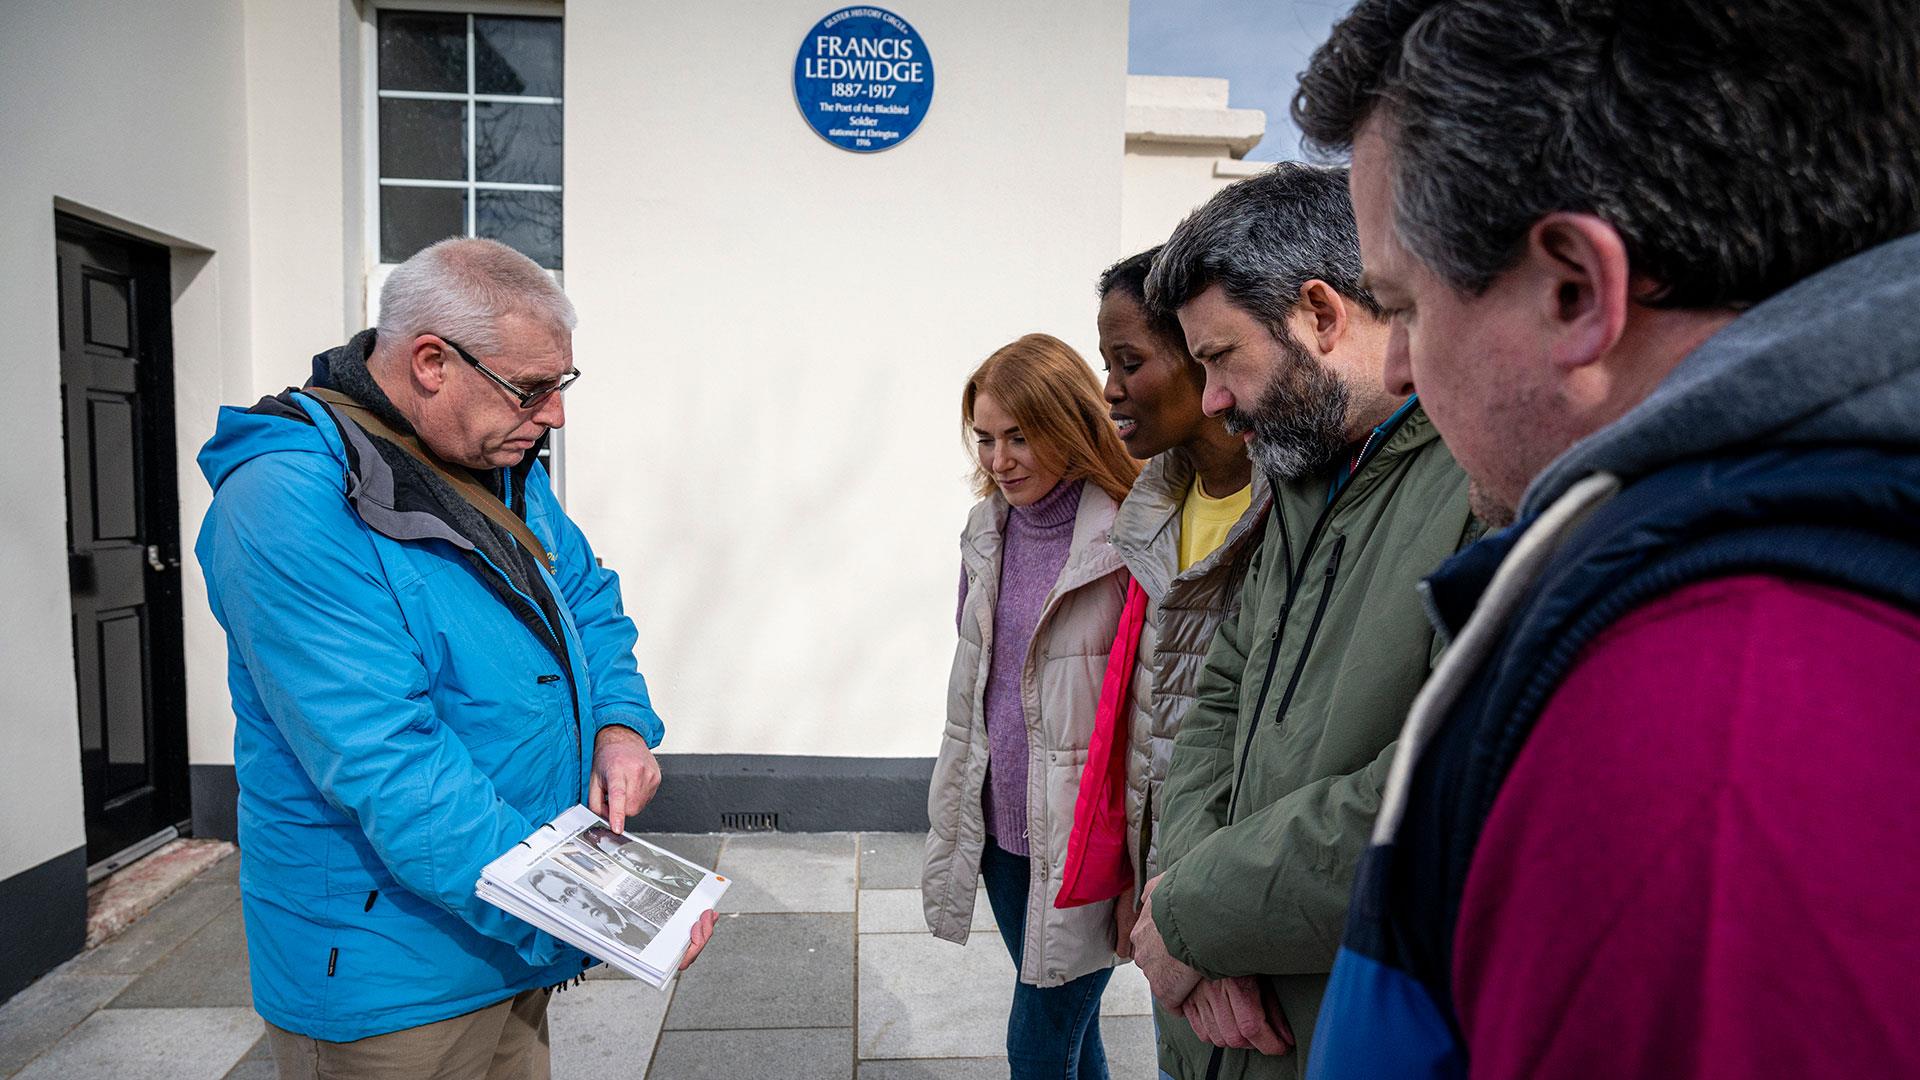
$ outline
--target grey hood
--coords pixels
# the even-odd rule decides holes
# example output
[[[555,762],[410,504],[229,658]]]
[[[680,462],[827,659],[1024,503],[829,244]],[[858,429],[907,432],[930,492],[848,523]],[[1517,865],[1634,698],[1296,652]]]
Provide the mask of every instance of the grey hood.
[[[1877,246],[1805,279],[1745,313],[1690,353],[1646,399],[1618,420],[1570,447],[1531,483],[1520,509],[1522,519],[1541,512],[1585,476],[1606,471],[1628,481],[1683,459],[1741,447],[1851,443],[1920,449],[1920,233]]]

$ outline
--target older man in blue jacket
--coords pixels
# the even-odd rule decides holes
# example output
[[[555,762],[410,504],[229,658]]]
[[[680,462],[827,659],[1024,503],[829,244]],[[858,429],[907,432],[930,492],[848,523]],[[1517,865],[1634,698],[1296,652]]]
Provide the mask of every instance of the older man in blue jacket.
[[[618,584],[556,501],[533,448],[564,421],[561,393],[577,376],[569,348],[575,313],[559,288],[531,261],[493,241],[458,239],[432,246],[396,269],[383,290],[381,326],[315,358],[312,381],[247,409],[225,408],[199,462],[216,492],[197,544],[214,613],[228,633],[243,862],[240,876],[256,1007],[266,1021],[281,1076],[547,1077],[547,989],[579,975],[591,961],[564,943],[476,899],[480,869],[552,816],[583,799],[618,828],[649,801],[660,780],[652,748],[664,732],[632,654],[637,632],[622,608]]]

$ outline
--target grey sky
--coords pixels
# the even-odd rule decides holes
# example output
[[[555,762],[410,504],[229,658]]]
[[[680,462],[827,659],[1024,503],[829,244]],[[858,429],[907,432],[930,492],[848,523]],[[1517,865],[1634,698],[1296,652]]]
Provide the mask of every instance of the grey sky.
[[[1298,72],[1338,18],[1349,9],[1352,0],[1131,0],[1129,71],[1135,74],[1227,77],[1231,80],[1230,103],[1235,107],[1260,108],[1267,113],[1268,135],[1247,157],[1259,160],[1281,160],[1299,156],[1297,132],[1288,117],[1288,104],[1295,89]]]

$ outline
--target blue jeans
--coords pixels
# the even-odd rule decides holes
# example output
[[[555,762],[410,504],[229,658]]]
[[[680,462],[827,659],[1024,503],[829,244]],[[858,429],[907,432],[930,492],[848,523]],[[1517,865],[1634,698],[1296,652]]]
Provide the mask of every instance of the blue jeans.
[[[995,920],[1015,965],[1016,979],[1012,1009],[1008,1022],[1007,1048],[1012,1080],[1108,1080],[1108,1068],[1098,1024],[1098,1004],[1111,975],[1111,968],[1092,972],[1058,987],[1040,988],[1017,981],[1022,959],[1030,874],[1030,858],[1009,853],[989,839],[982,852],[981,873]]]

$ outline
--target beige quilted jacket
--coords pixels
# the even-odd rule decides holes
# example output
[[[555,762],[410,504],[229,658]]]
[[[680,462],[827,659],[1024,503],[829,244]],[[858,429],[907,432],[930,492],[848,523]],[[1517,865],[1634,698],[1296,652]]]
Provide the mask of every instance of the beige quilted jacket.
[[[1027,813],[1032,866],[1021,981],[1038,987],[1054,986],[1114,964],[1112,904],[1100,903],[1065,909],[1054,908],[1101,685],[1124,597],[1126,579],[1120,556],[1106,541],[1117,509],[1112,499],[1090,482],[1082,493],[1067,562],[1047,600],[1025,664],[1021,688],[1028,722],[1029,782]],[[981,795],[988,765],[988,736],[983,719],[1003,532],[1009,508],[997,492],[975,506],[960,542],[967,589],[948,693],[947,720],[929,794],[930,829],[922,890],[926,921],[936,937],[964,943],[971,924],[986,829]]]

